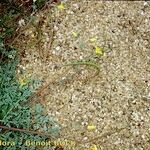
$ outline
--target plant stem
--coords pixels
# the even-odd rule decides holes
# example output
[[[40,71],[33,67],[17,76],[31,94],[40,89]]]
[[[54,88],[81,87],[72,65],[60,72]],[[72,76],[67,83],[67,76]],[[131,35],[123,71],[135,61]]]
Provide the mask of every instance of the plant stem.
[[[90,61],[73,61],[75,62],[71,62],[67,64],[66,64],[62,66],[67,66],[74,65],[72,66],[83,65],[92,66],[92,67],[96,68],[97,72],[96,74],[98,74],[100,71],[100,67],[98,66],[99,65],[95,63]]]
[[[32,135],[36,134],[42,136],[46,136],[51,138],[55,138],[53,137],[49,134],[41,132],[33,131],[23,129],[11,127],[4,126],[0,125],[0,128],[7,130],[15,131],[24,132],[22,133],[34,134]]]

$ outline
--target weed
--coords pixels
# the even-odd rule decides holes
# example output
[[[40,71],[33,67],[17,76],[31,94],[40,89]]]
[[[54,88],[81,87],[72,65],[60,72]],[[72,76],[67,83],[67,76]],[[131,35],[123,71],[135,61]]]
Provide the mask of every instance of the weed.
[[[74,66],[83,65],[90,66],[94,67],[97,71],[96,75],[99,73],[100,69],[99,65],[94,62],[90,61],[75,61],[71,62],[67,64],[63,65],[66,66],[70,66],[70,65]]]
[[[14,47],[10,46],[8,40],[8,36],[10,39],[13,37],[14,31],[16,27],[13,23],[9,24],[10,21],[16,13],[14,10],[4,12],[6,14],[0,15],[0,30],[2,31],[0,35],[0,109],[0,149],[9,150],[21,149],[22,150],[30,149],[31,150],[37,149],[37,147],[33,145],[29,147],[24,143],[28,140],[35,141],[41,141],[45,140],[50,137],[54,138],[58,136],[60,128],[57,122],[52,118],[45,114],[44,107],[40,104],[37,103],[35,106],[32,106],[27,99],[31,96],[34,89],[29,88],[31,87],[35,87],[34,83],[36,82],[29,79],[27,83],[23,80],[19,80],[16,76],[16,69],[19,62],[17,58],[17,51]]]
[[[59,133],[59,129],[60,129],[58,125],[54,120],[54,119],[47,116],[44,112],[44,108],[41,104],[37,104],[33,107],[30,106],[28,102],[28,98],[32,93],[32,92],[29,87],[30,87],[29,83],[22,86],[20,86],[20,84],[15,75],[15,73],[16,67],[18,62],[15,60],[10,58],[7,63],[1,61],[0,64],[0,109],[1,107],[0,114],[0,119],[1,125],[3,125],[9,127],[13,127],[21,129],[32,130],[36,131],[38,130],[49,133],[49,135],[54,136],[56,137]],[[7,141],[13,141],[16,143],[14,147],[17,149],[19,148],[23,148],[25,149],[24,141],[27,140],[31,139],[32,141],[37,140],[45,140],[47,136],[46,137],[40,136],[34,136],[29,133],[27,134],[28,133],[12,132],[14,131],[9,132],[2,130],[1,131],[0,140]],[[10,149],[13,147],[11,146],[5,146],[4,149]]]

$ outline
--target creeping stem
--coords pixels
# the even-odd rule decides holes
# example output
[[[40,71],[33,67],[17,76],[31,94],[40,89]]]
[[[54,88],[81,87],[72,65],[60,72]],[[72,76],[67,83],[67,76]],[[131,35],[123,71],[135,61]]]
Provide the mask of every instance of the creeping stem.
[[[99,65],[93,62],[89,61],[74,61],[67,64],[62,65],[64,66],[68,66],[73,65],[74,66],[81,65],[85,65],[94,67],[97,71],[97,75],[100,71],[100,69]]]

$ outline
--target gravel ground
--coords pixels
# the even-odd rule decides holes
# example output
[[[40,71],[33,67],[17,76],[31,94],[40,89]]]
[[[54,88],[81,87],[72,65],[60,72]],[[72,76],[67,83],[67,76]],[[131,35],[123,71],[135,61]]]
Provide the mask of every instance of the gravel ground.
[[[98,150],[146,150],[150,148],[150,67],[150,2],[138,1],[134,2],[128,1],[114,1],[116,2],[107,1],[69,0],[64,3],[65,9],[59,9],[55,6],[42,11],[37,14],[34,24],[39,28],[29,25],[24,33],[16,43],[21,41],[22,45],[18,46],[24,54],[19,68],[25,69],[25,73],[39,80],[44,84],[49,84],[48,88],[45,88],[42,94],[43,96],[41,101],[45,106],[45,108],[50,116],[54,116],[57,119],[61,126],[60,138],[71,139],[76,142],[76,145],[70,149],[75,150],[91,150],[95,150],[93,144],[96,144]],[[61,66],[64,64],[74,60],[88,60],[95,61],[100,67],[99,75],[95,75],[95,68],[86,66]],[[103,54],[98,57],[95,53],[94,47],[90,40],[92,38],[97,38],[96,46],[103,48]],[[90,130],[86,129],[88,125],[96,126],[96,129]],[[65,149],[68,150],[67,146]]]

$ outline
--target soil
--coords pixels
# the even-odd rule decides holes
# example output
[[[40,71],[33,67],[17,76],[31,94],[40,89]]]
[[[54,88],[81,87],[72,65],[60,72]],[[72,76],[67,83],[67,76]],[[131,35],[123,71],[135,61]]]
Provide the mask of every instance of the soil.
[[[25,30],[21,34],[15,43],[22,54],[24,54],[18,67],[18,74],[22,69],[25,74],[39,81],[38,86],[41,93],[38,99],[44,106],[49,116],[54,117],[59,123],[61,127],[59,138],[75,141],[76,145],[70,148],[71,150],[92,150],[92,147],[99,150],[144,150],[149,149],[150,145],[150,66],[150,2],[140,1],[110,1],[66,0],[64,3],[64,9],[59,9],[57,4],[47,7],[39,12]],[[96,71],[94,67],[85,65],[67,66],[63,65],[74,61],[91,61],[96,63],[100,68],[99,75],[95,74]],[[95,54],[95,46],[100,47],[103,51],[102,55]],[[95,129],[86,129],[90,125],[95,126]],[[95,43],[91,43],[91,38],[97,39]],[[67,145],[63,148],[67,150],[70,149]]]

